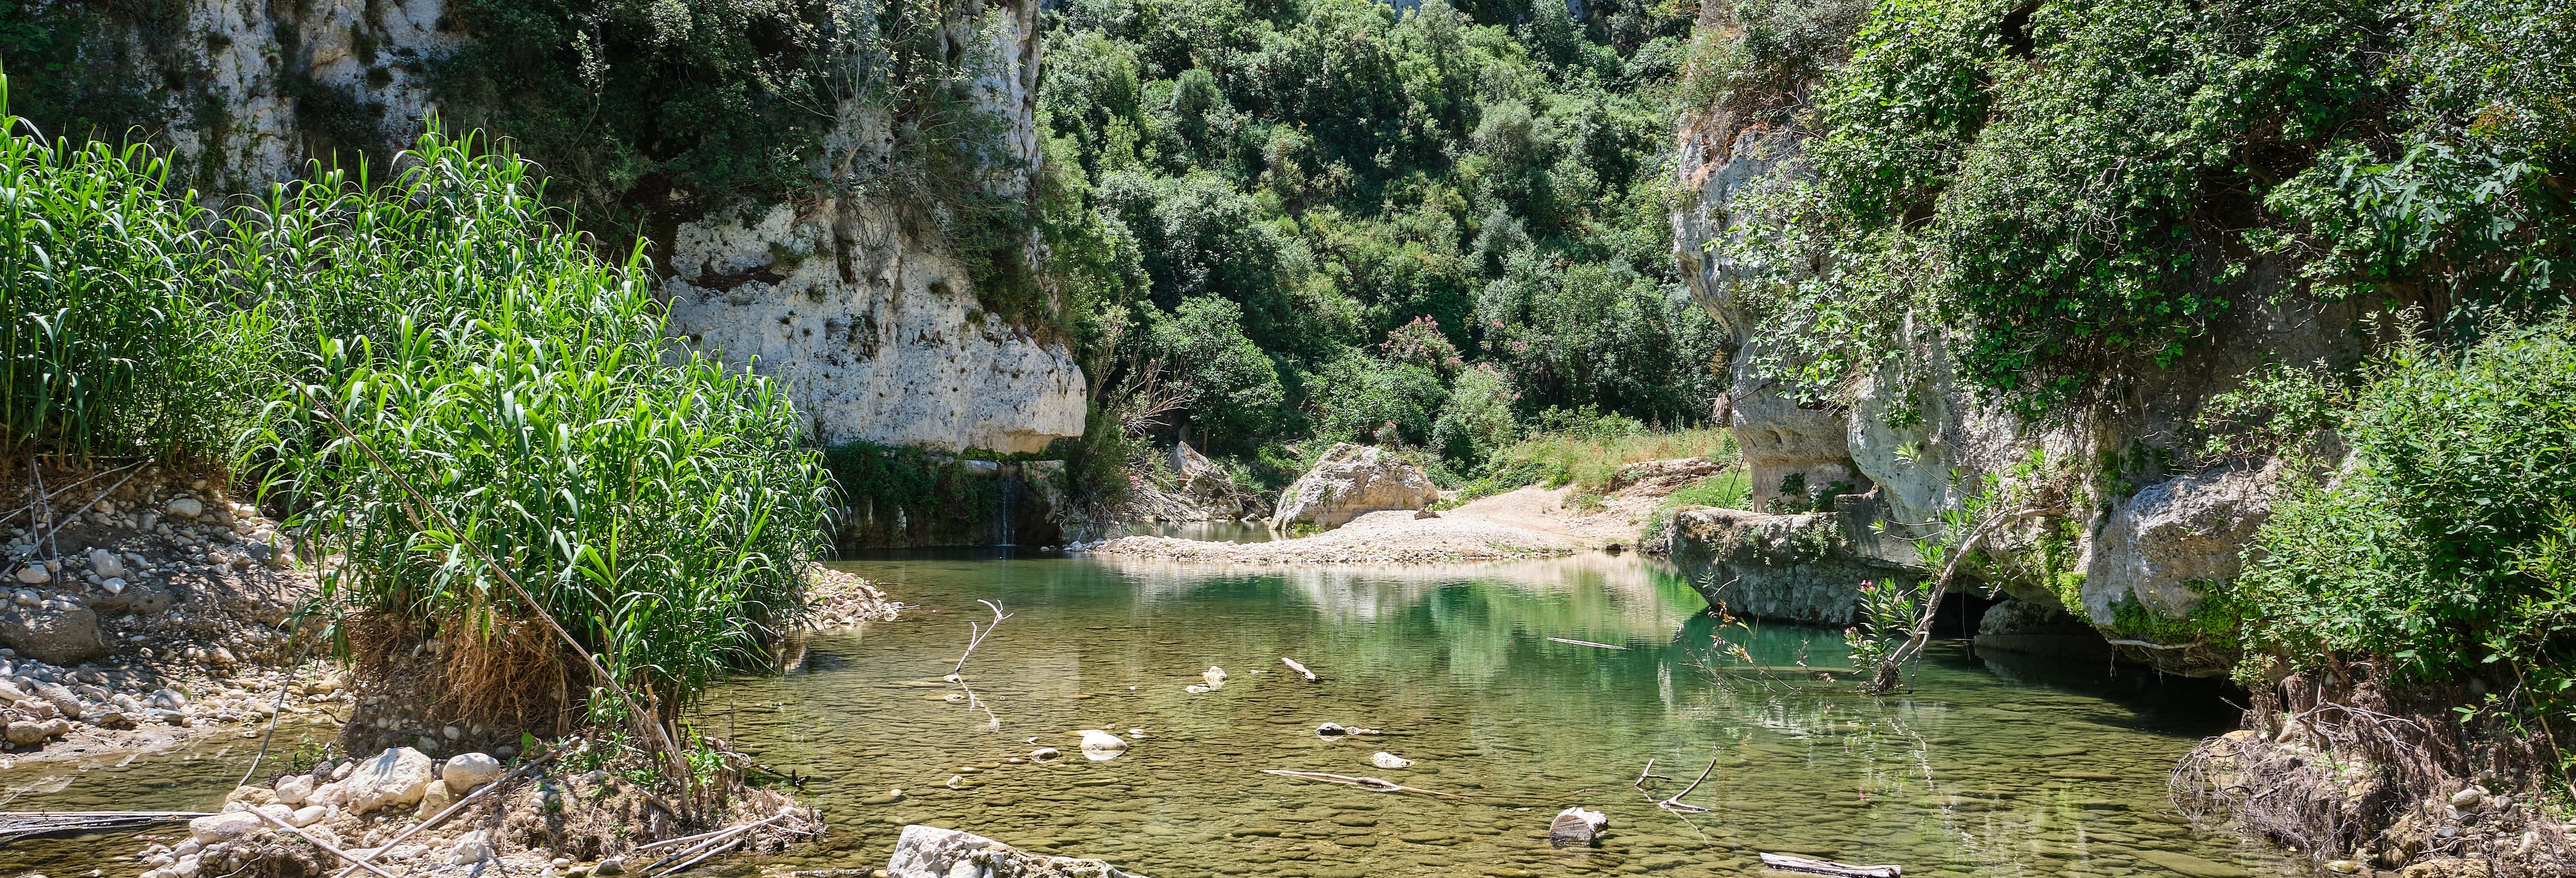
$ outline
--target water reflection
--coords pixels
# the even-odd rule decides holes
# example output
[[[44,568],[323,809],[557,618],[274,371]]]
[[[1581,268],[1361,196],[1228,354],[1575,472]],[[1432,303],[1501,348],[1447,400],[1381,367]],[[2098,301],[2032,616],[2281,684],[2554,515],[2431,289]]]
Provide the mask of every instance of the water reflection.
[[[899,825],[919,821],[970,829],[1036,849],[1104,856],[1156,875],[1738,874],[1757,849],[1907,865],[1908,875],[2168,875],[2175,864],[2213,876],[2280,869],[2268,850],[2192,831],[2164,811],[2162,773],[2197,737],[2225,729],[2232,712],[2209,691],[2083,668],[2002,671],[1953,647],[1927,660],[1915,693],[1863,698],[1838,678],[1849,666],[1833,633],[1784,625],[1723,629],[1672,571],[1638,559],[1594,555],[1543,562],[1444,568],[1269,570],[1085,559],[890,562],[850,565],[925,609],[857,636],[817,639],[804,672],[726,685],[700,716],[775,766],[811,770],[834,836],[772,866],[881,866]],[[980,598],[1002,599],[1017,615],[975,654],[967,670],[1004,725],[940,700]],[[1555,852],[1544,843],[1548,817],[1574,803],[1608,810],[1613,832],[1597,852]],[[1007,763],[1041,744],[1072,750],[1078,729],[1146,730],[1115,762]],[[1259,774],[1264,767],[1369,775],[1471,798],[1400,797]],[[1711,777],[1687,800],[1710,811],[1685,815],[1652,807],[1706,767]],[[1312,733],[1324,721],[1377,728],[1385,734],[1329,742]],[[1648,758],[1670,781],[1651,793],[1630,788]],[[1233,674],[1225,688],[1188,693],[1210,664]],[[1406,770],[1375,769],[1368,754],[1382,749],[1419,762]],[[1312,685],[1290,676],[1277,658],[1295,656],[1324,676]],[[857,804],[892,787],[911,796],[898,806]],[[1719,635],[1746,647],[1744,662],[1717,648]],[[1550,636],[1627,647],[1614,649],[1549,641]],[[962,790],[937,785],[967,767]]]

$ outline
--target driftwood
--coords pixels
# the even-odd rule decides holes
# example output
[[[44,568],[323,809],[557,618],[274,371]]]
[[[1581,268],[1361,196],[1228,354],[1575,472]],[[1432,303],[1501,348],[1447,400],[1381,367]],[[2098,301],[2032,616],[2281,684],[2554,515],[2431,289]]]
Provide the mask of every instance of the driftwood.
[[[1850,865],[1781,854],[1761,853],[1760,858],[1766,867],[1777,870],[1853,878],[1899,878],[1903,872],[1900,865]]]
[[[1280,661],[1288,667],[1300,675],[1308,682],[1317,682],[1319,678],[1306,666],[1291,658],[1281,656]]]
[[[1651,773],[1656,758],[1650,757],[1637,779],[1632,784],[1632,788],[1645,789],[1647,779],[1671,780],[1672,777]]]
[[[475,790],[428,819],[403,831],[385,843],[376,847],[378,854],[390,850],[413,835],[437,826],[487,794],[500,789],[525,773],[549,762],[568,748],[559,746]],[[367,862],[377,854],[370,854],[366,857],[352,860],[354,865],[343,869],[336,878],[344,878],[362,866],[372,869]]]
[[[1544,639],[1551,641],[1575,645],[1626,651],[1628,647],[1551,636]]]
[[[1679,792],[1664,800],[1656,803],[1660,807],[1678,811],[1705,812],[1711,809],[1685,803],[1680,800],[1695,790],[1713,771],[1719,760],[1720,756],[1713,756],[1711,761],[1692,783]]]
[[[174,822],[181,822],[212,815],[205,812],[101,811],[97,812],[0,812],[0,844],[24,837],[60,832],[105,830],[131,828]]]
[[[714,853],[739,843],[751,831],[784,818],[788,812],[782,811],[764,819],[684,838],[658,842],[651,846],[639,847],[636,852],[640,853],[649,848],[695,840],[693,844],[646,867],[641,872],[649,873],[675,861],[696,854],[702,855],[670,870],[675,872]]]
[[[1409,792],[1463,800],[1467,797],[1454,794],[1406,786],[1378,778],[1278,769],[1262,769],[1260,773],[1349,785],[1375,792]]]
[[[361,858],[357,857],[312,836],[303,829],[283,821],[266,812],[255,809],[246,811],[271,824],[289,831],[324,851],[385,878],[397,878],[391,874]]]

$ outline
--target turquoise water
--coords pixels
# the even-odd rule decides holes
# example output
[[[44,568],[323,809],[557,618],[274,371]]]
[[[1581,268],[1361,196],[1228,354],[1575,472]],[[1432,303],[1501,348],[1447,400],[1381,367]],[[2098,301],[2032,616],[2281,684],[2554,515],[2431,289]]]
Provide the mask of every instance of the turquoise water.
[[[2193,831],[2166,804],[2166,769],[2199,738],[2229,729],[2235,713],[2211,686],[1942,646],[1924,663],[1915,692],[1872,699],[1827,676],[1848,665],[1836,635],[1805,627],[1724,627],[1681,579],[1644,558],[1591,555],[1551,561],[1448,568],[1283,571],[1059,558],[889,560],[844,564],[921,609],[855,633],[813,638],[794,672],[720,686],[698,719],[772,766],[814,776],[808,790],[834,827],[827,842],[732,871],[883,866],[900,826],[917,822],[970,830],[1034,850],[1105,858],[1150,875],[1412,876],[1416,875],[1759,874],[1759,850],[1906,867],[1906,875],[2284,875],[2291,864],[2231,833]],[[1546,843],[1548,820],[1569,804],[1606,811],[1611,830],[1598,849],[1560,852]],[[960,688],[944,681],[985,610],[977,599],[997,600],[1013,615],[967,660],[964,676],[990,711],[945,699]],[[1086,727],[1132,739],[1118,759],[1012,763],[1040,745],[1074,751]],[[1370,776],[1465,798],[1383,793],[1259,773],[1268,768]],[[1705,813],[1657,808],[1715,759],[1715,769],[1687,800]],[[1382,733],[1328,741],[1313,731],[1327,720]],[[1232,675],[1221,690],[1186,692],[1211,664]],[[1650,757],[1667,782],[1651,793],[1631,787]],[[1278,657],[1296,657],[1324,677],[1311,684],[1288,675]],[[1380,749],[1417,761],[1405,770],[1371,765]]]

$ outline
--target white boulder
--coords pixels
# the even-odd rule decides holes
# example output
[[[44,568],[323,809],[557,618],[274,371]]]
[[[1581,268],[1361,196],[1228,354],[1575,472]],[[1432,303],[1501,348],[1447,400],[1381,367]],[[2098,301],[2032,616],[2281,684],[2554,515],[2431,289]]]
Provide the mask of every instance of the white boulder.
[[[441,776],[449,789],[460,795],[497,779],[504,771],[498,760],[484,753],[475,752],[462,754],[449,758],[442,769]]]
[[[413,747],[390,749],[373,758],[361,761],[342,785],[342,796],[353,812],[362,814],[385,808],[411,805],[419,801],[432,778],[433,760]]]
[[[1438,498],[1438,489],[1420,467],[1375,447],[1339,442],[1309,471],[1287,489],[1270,524],[1276,528],[1307,526],[1328,531],[1364,514],[1377,511],[1422,509]]]
[[[195,498],[182,496],[170,500],[166,506],[166,510],[173,515],[185,518],[196,518],[203,514],[204,508],[202,502]]]
[[[194,818],[189,824],[192,839],[202,846],[239,839],[258,832],[266,825],[258,816],[245,811]]]
[[[1036,854],[1018,850],[994,840],[964,832],[916,824],[905,826],[884,872],[889,878],[950,878],[961,875],[1037,875],[1094,876],[1101,878],[1140,878],[1144,876],[1117,868],[1101,860]]]
[[[1414,764],[1414,760],[1407,759],[1385,751],[1378,751],[1371,756],[1371,763],[1375,766],[1382,769],[1401,769],[1409,767]]]
[[[278,781],[274,788],[276,801],[292,806],[304,805],[311,797],[317,785],[311,775],[297,774],[288,776]]]

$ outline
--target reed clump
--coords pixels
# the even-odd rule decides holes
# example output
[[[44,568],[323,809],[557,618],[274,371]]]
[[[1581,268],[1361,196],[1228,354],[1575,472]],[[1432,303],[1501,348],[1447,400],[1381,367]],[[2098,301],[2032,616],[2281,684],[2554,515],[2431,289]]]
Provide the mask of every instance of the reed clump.
[[[572,695],[667,721],[715,674],[755,663],[805,608],[800,560],[825,551],[831,482],[780,387],[669,346],[641,249],[610,260],[542,198],[542,181],[510,151],[432,127],[382,181],[330,172],[207,212],[196,193],[166,190],[166,164],[147,150],[52,140],[6,112],[6,80],[0,77],[0,343],[0,454],[151,455],[174,461],[229,463],[286,522],[304,558],[321,559],[319,611],[344,652],[358,622],[440,643],[451,670],[429,695],[444,705],[508,705],[523,714],[528,699],[483,689],[521,686],[567,662],[582,672]],[[506,662],[457,661],[456,651],[503,642]],[[527,655],[531,642],[562,651],[560,661]]]

